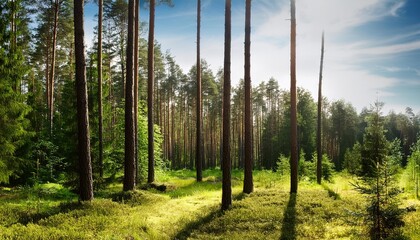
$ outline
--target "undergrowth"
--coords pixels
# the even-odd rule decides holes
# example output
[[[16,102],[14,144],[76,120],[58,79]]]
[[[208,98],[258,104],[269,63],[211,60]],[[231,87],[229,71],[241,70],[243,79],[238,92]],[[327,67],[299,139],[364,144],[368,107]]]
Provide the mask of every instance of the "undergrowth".
[[[243,177],[241,171],[232,171],[233,197],[234,201],[231,209],[225,212],[220,212],[221,190],[221,169],[203,171],[203,182],[196,183],[194,171],[185,170],[162,172],[158,172],[156,176],[158,183],[167,186],[165,193],[155,189],[139,190],[123,193],[121,184],[113,183],[95,193],[95,199],[91,202],[79,202],[75,194],[58,184],[44,184],[29,188],[9,189],[0,189],[0,239],[366,239],[367,232],[359,213],[363,206],[365,199],[351,188],[349,175],[342,174],[336,175],[333,181],[325,183],[321,186],[309,181],[300,181],[297,195],[289,195],[289,176],[269,171],[254,171],[255,192],[248,194],[241,194]],[[416,240],[420,234],[420,228],[417,223],[420,219],[420,214],[416,210],[419,201],[408,198],[403,201],[407,208],[414,209],[405,216],[406,225],[403,230],[406,236]]]

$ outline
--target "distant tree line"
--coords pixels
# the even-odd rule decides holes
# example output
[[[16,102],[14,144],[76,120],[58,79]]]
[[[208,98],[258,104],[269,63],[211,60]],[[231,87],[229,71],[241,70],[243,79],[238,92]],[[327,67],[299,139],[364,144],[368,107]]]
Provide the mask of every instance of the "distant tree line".
[[[60,181],[76,187],[78,179],[75,74],[75,54],[73,14],[73,1],[41,1],[15,0],[0,3],[0,46],[1,99],[0,112],[0,181],[12,184],[30,184],[35,182]],[[137,182],[147,181],[149,135],[148,134],[147,100],[153,100],[153,120],[154,165],[159,169],[194,169],[197,164],[197,142],[201,144],[202,169],[219,168],[222,162],[223,68],[214,73],[204,58],[198,57],[198,62],[188,72],[184,72],[169,51],[162,50],[160,44],[153,40],[153,84],[152,95],[147,93],[149,67],[148,48],[149,41],[142,36],[146,29],[144,21],[139,23],[138,51],[134,51],[138,60],[134,65],[134,76],[138,77],[138,95],[136,121]],[[127,73],[133,66],[127,66],[128,22],[128,2],[123,0],[104,0],[100,46],[96,40],[86,54],[86,72],[92,167],[95,184],[100,184],[104,177],[113,178],[124,170],[125,148],[125,115],[127,84],[135,84],[136,80],[127,82]],[[287,86],[279,86],[276,78],[252,80],[260,83],[250,88],[252,149],[253,169],[278,170],[280,156],[289,157],[291,149],[290,94]],[[372,110],[365,107],[359,114],[352,105],[344,100],[329,100],[324,97],[321,112],[322,126],[321,139],[322,153],[327,155],[337,171],[360,172],[364,168],[356,154],[363,154],[364,133],[368,125],[367,118]],[[384,135],[387,141],[394,141],[401,149],[401,166],[406,166],[413,151],[412,145],[416,143],[420,128],[420,116],[408,107],[404,113],[391,112],[384,116]],[[316,153],[317,103],[307,89],[297,88],[297,125],[298,151],[306,162],[312,162]],[[247,81],[240,80],[238,85],[232,87],[230,105],[230,157],[233,168],[244,168],[247,151],[245,144],[245,90]],[[201,134],[197,134],[197,122],[201,125]],[[199,90],[197,82],[199,76],[201,84]],[[102,53],[98,55],[99,45]],[[36,25],[30,25],[32,19]]]

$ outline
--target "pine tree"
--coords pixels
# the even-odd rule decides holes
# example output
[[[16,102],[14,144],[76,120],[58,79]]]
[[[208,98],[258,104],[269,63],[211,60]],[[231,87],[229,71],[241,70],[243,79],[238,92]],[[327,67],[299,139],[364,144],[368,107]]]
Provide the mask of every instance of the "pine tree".
[[[202,165],[203,161],[202,156],[203,149],[202,144],[202,93],[201,95],[202,89],[201,68],[200,45],[200,41],[201,7],[201,0],[197,0],[197,49],[196,78],[197,87],[196,92],[197,99],[196,108],[196,115],[197,113],[196,122],[196,176],[197,182],[202,182]]]
[[[154,101],[153,97],[154,85],[154,70],[154,33],[155,11],[155,0],[150,0],[149,26],[148,51],[148,79],[147,81],[148,85],[147,96],[148,128],[148,183],[154,182],[154,166],[155,162],[154,155],[154,120],[153,113],[154,105],[153,101]]]
[[[372,239],[386,239],[391,236],[401,235],[399,228],[404,225],[403,218],[403,210],[398,208],[399,202],[397,197],[400,192],[397,186],[395,178],[397,171],[392,157],[392,153],[389,142],[385,139],[385,134],[383,118],[381,114],[383,103],[377,101],[372,108],[370,113],[367,118],[367,128],[365,129],[364,142],[362,148],[362,171],[363,175],[360,181],[354,184],[355,188],[361,193],[367,195],[368,203],[366,209],[365,219],[369,227],[370,235]]]
[[[290,67],[291,77],[290,95],[291,99],[290,101],[291,105],[291,158],[291,188],[290,193],[297,193],[298,183],[298,163],[297,128],[297,101],[296,78],[296,28],[295,5],[295,0],[291,0],[291,63]]]
[[[17,19],[16,18],[12,28],[9,27],[11,16],[16,16],[21,3],[17,1],[13,3],[17,6],[10,6],[8,1],[0,3],[0,103],[0,161],[0,182],[8,182],[9,178],[18,168],[20,160],[14,155],[18,148],[24,144],[25,137],[28,136],[29,121],[25,118],[29,111],[28,107],[25,103],[25,96],[20,92],[19,84],[23,79],[28,70],[25,64],[23,54],[19,44],[15,44],[15,39],[21,34]]]
[[[102,36],[103,30],[102,32],[103,24],[103,0],[98,0],[98,44],[97,57],[98,67],[97,65],[98,71],[98,113],[99,117],[98,121],[99,121],[98,125],[99,157],[99,170],[100,176],[102,179],[103,175],[103,118],[102,95],[103,97],[102,91],[103,87],[102,86],[102,59],[103,61],[102,54]]]
[[[318,95],[318,103],[317,124],[317,183],[321,185],[322,177],[322,150],[321,139],[322,125],[321,120],[322,122],[322,115],[321,117],[322,111],[322,78],[324,54],[324,33],[322,33],[321,55],[320,68],[319,78]]]
[[[77,102],[78,136],[78,150],[79,156],[80,178],[80,198],[84,201],[89,201],[93,199],[93,185],[92,172],[90,148],[89,120],[88,111],[87,87],[86,78],[85,51],[84,42],[84,0],[74,0],[74,24],[76,67],[76,82]]]
[[[129,12],[128,25],[127,58],[126,56],[127,64],[126,84],[125,103],[125,153],[124,176],[124,191],[133,190],[135,186],[135,149],[134,108],[134,76],[133,78],[134,42],[134,0],[129,0],[128,11]]]
[[[245,153],[244,176],[244,182],[243,193],[249,193],[253,192],[253,179],[252,173],[253,163],[252,154],[253,150],[252,139],[252,129],[253,131],[252,122],[252,118],[251,109],[252,105],[251,100],[251,79],[250,72],[251,66],[250,62],[251,28],[251,0],[246,0],[245,26],[245,74],[244,78],[245,84],[244,88],[245,92],[245,142]]]
[[[222,210],[227,210],[231,206],[232,202],[231,175],[231,171],[230,130],[230,117],[231,83],[230,75],[231,73],[231,0],[225,0],[225,36],[224,59],[224,77],[223,100],[223,140],[222,153],[223,151],[222,160],[222,207],[221,205]]]

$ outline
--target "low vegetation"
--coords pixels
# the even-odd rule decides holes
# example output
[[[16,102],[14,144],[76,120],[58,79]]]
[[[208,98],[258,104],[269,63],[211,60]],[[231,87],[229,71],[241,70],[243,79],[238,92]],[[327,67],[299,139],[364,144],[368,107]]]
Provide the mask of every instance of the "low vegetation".
[[[258,171],[254,172],[255,192],[248,195],[242,193],[242,171],[233,171],[233,188],[234,200],[231,209],[223,213],[219,209],[221,194],[221,170],[205,170],[203,182],[199,183],[195,181],[195,172],[186,170],[161,172],[157,176],[158,183],[167,187],[164,192],[151,188],[124,193],[120,192],[123,186],[112,184],[96,193],[96,199],[89,203],[79,203],[77,195],[58,184],[42,184],[29,188],[1,188],[0,193],[0,239],[369,239],[369,232],[363,219],[366,198],[353,189],[350,183],[357,180],[353,177],[344,173],[336,174],[331,181],[318,185],[309,180],[301,180],[298,195],[289,195],[289,177],[272,171]],[[405,227],[401,228],[404,238],[413,239],[420,237],[420,212],[416,211],[420,203],[408,193],[402,193],[400,208],[406,212],[404,216]]]

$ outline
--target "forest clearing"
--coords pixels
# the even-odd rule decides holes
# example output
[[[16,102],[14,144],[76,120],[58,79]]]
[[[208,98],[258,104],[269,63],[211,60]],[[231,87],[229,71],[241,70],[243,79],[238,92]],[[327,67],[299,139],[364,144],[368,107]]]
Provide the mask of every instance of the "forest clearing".
[[[167,187],[165,193],[154,189],[122,193],[120,184],[111,184],[102,190],[95,192],[96,198],[91,202],[78,203],[76,194],[58,184],[42,184],[33,188],[9,189],[3,187],[0,191],[0,239],[369,239],[368,229],[361,217],[365,212],[366,199],[354,189],[350,183],[358,180],[347,174],[337,174],[332,181],[319,185],[308,180],[301,180],[299,194],[289,195],[289,178],[278,173],[269,171],[255,171],[255,191],[249,195],[241,193],[243,176],[240,171],[233,171],[233,199],[232,208],[224,213],[220,211],[221,189],[221,170],[207,170],[203,172],[203,182],[196,183],[194,171],[181,170],[158,173],[157,178],[160,183],[164,183]],[[420,202],[414,199],[412,194],[407,192],[401,195],[401,207],[410,210],[404,215],[405,225],[401,230],[405,237],[400,239],[418,239],[420,235],[420,210]]]
[[[420,59],[419,1],[411,0],[350,1],[312,0],[252,1],[245,1],[179,0],[2,0],[0,4],[0,239],[325,239],[420,239],[420,128],[419,95]]]

